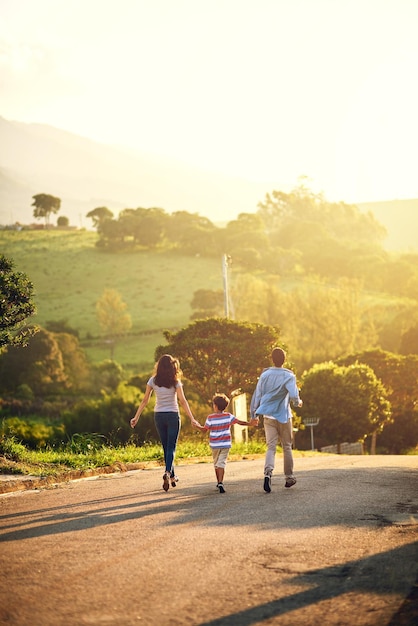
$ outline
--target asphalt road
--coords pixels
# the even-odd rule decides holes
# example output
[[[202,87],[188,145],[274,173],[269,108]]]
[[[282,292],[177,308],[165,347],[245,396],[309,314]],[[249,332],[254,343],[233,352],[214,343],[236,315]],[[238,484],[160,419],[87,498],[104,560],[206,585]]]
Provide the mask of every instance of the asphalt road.
[[[161,488],[162,469],[143,470],[74,481],[39,490],[22,491],[0,496],[0,624],[18,626],[144,625],[153,626],[303,625],[409,626],[417,623],[416,600],[413,596],[418,574],[418,456],[347,456],[331,455],[295,458],[297,485],[285,490],[280,456],[270,495],[262,490],[263,459],[228,462],[225,479],[226,494],[217,493],[212,464],[179,465],[180,483],[166,494]]]

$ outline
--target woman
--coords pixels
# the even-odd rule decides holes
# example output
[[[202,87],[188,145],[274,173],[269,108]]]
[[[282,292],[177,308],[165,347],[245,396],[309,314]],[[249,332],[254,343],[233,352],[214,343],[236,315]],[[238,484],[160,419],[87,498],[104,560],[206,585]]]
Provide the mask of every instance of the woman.
[[[174,488],[178,479],[174,470],[174,460],[177,442],[181,425],[178,402],[182,405],[193,426],[200,425],[195,419],[185,397],[181,380],[181,373],[179,360],[166,353],[158,360],[153,374],[148,381],[144,397],[130,423],[131,427],[135,427],[143,410],[147,404],[153,391],[155,392],[156,398],[154,413],[155,424],[164,450],[165,470],[163,477],[163,490],[168,491],[170,484]]]

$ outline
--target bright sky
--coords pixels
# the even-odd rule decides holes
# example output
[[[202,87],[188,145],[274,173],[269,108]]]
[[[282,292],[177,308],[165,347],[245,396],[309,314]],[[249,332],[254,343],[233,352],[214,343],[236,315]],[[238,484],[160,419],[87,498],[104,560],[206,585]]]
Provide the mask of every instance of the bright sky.
[[[324,192],[328,199],[355,202],[418,197],[418,0],[0,0],[0,115],[9,120],[46,123],[103,142],[128,146],[138,151],[173,157],[195,166],[257,181],[274,181],[274,188],[286,191],[295,185],[299,176],[308,176],[312,189]]]

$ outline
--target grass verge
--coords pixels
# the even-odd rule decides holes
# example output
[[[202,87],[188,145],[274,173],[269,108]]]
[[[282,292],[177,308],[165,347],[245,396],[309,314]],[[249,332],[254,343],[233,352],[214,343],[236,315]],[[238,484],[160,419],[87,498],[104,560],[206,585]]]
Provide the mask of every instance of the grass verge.
[[[87,448],[83,451],[73,451],[70,446],[59,450],[54,449],[30,450],[12,438],[2,440],[0,459],[0,474],[5,475],[47,477],[58,477],[68,475],[72,472],[93,472],[106,468],[110,471],[118,471],[130,469],[162,466],[164,462],[162,447],[158,444],[148,443],[141,446],[129,445],[117,447],[108,447],[104,446]],[[208,463],[212,462],[211,450],[206,442],[198,443],[185,440],[178,444],[176,454],[176,463]],[[264,455],[266,448],[264,442],[250,442],[248,443],[234,443],[230,452],[229,460],[237,460],[260,457]],[[312,455],[312,452],[295,452],[301,455]]]

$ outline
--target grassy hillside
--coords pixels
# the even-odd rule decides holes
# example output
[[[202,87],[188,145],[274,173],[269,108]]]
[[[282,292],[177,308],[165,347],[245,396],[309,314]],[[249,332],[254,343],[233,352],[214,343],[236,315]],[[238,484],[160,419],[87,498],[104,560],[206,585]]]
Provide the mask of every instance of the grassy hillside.
[[[203,288],[221,290],[223,286],[221,258],[185,257],[169,251],[107,253],[94,246],[98,237],[93,231],[0,231],[0,252],[14,260],[17,269],[24,272],[34,284],[37,314],[32,320],[44,327],[48,321],[66,321],[68,325],[78,330],[81,344],[92,362],[100,362],[110,357],[110,347],[103,336],[96,315],[96,304],[106,288],[116,289],[127,305],[133,324],[129,335],[119,340],[115,347],[114,359],[132,371],[148,371],[153,364],[155,348],[164,342],[163,331],[183,328],[189,323],[192,310],[190,304],[195,291]],[[401,334],[406,327],[400,315],[403,311],[414,310],[414,303],[390,294],[362,291],[361,303],[364,315],[372,317],[380,333],[380,348],[397,351]],[[319,283],[308,276],[282,278],[272,277],[282,291],[292,290],[298,286],[315,290]],[[305,342],[298,345],[298,327],[304,320],[296,319],[296,329],[283,327],[283,341],[292,347],[292,353],[303,360]],[[238,277],[236,267],[231,278]],[[262,321],[255,317],[248,317],[253,321]]]
[[[203,288],[222,289],[221,259],[215,259],[183,257],[167,252],[143,252],[112,254],[103,252],[95,247],[97,233],[82,231],[0,231],[0,252],[15,261],[16,270],[26,273],[34,285],[37,314],[32,321],[44,326],[47,321],[66,320],[70,326],[78,330],[81,342],[92,360],[99,361],[109,357],[109,348],[100,337],[101,331],[96,318],[96,303],[105,288],[116,289],[127,304],[133,323],[131,334],[116,346],[115,359],[123,364],[153,363],[154,347],[164,342],[162,330],[182,328],[189,322],[192,311],[190,304],[195,290]]]

